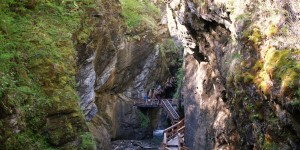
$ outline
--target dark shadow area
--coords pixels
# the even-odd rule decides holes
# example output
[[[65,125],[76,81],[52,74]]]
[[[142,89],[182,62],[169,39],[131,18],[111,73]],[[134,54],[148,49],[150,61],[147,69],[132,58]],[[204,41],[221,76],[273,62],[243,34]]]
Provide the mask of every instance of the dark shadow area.
[[[204,55],[204,54],[199,52],[199,46],[195,46],[197,47],[194,49],[193,48],[194,54],[193,55],[196,60],[197,60],[199,64],[202,62],[209,62],[209,61],[208,57]]]

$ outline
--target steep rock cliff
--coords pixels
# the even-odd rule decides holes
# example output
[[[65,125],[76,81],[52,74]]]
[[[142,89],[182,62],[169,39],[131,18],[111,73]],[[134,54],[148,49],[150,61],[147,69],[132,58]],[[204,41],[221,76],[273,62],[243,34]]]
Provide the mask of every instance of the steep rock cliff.
[[[299,120],[296,114],[299,109],[299,67],[300,63],[299,56],[299,30],[297,26],[299,22],[299,1],[240,1],[174,0],[167,2],[167,6],[169,30],[174,37],[180,39],[185,47],[184,66],[185,74],[182,93],[184,100],[186,127],[186,145],[192,149],[220,149],[224,148],[235,149],[245,148],[268,149],[276,148],[285,149],[299,149]]]
[[[165,58],[166,56],[173,55],[178,58],[180,54],[176,52],[176,47],[170,50],[163,50],[163,48],[170,47],[170,43],[168,39],[167,28],[165,24],[160,24],[159,16],[156,18],[150,15],[146,17],[147,20],[140,20],[142,24],[136,24],[126,14],[127,7],[133,7],[128,4],[135,1],[123,1],[122,5],[118,2],[114,0],[100,1],[100,10],[97,14],[97,19],[92,20],[95,25],[89,37],[85,40],[80,40],[80,33],[75,37],[77,45],[78,56],[78,60],[77,64],[79,69],[77,76],[78,89],[81,99],[81,107],[84,111],[87,120],[90,121],[89,127],[98,143],[98,149],[110,149],[110,139],[142,139],[152,134],[153,126],[148,117],[135,107],[133,107],[134,99],[142,99],[149,89],[163,83],[170,75],[168,62],[174,60]],[[149,6],[159,13],[159,9],[154,6],[151,2],[147,1],[143,3],[136,1],[136,7],[146,12]],[[150,116],[155,117],[158,112],[154,110],[150,111]],[[137,8],[131,8],[129,15]],[[142,19],[146,18],[138,17]]]

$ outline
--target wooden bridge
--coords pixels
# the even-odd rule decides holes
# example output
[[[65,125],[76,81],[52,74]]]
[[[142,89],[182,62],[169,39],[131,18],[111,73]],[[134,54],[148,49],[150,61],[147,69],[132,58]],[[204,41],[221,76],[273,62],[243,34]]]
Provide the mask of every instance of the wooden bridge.
[[[136,106],[140,108],[150,108],[163,107],[166,112],[167,112],[168,116],[171,120],[172,126],[164,130],[164,138],[160,148],[160,150],[189,150],[188,148],[184,146],[184,137],[185,129],[184,120],[179,121],[180,117],[173,106],[175,105],[176,107],[176,100],[172,99],[161,99],[160,101],[156,99],[151,99],[147,101],[143,100],[136,100],[134,104],[134,106]]]
[[[158,99],[149,99],[146,101],[142,99],[136,99],[134,102],[134,106],[140,107],[143,108],[143,107],[146,108],[150,108],[161,107],[161,106]],[[161,101],[166,101],[166,100],[170,102],[172,106],[176,106],[177,99],[161,99]]]
[[[137,99],[134,101],[134,106],[136,106],[140,108],[153,108],[160,107],[159,102],[157,99],[149,99],[146,101],[147,100]]]
[[[150,108],[163,107],[166,112],[167,112],[168,116],[171,120],[171,123],[174,124],[178,122],[180,118],[180,117],[173,106],[176,106],[176,100],[174,99],[160,99],[162,100],[154,99],[148,99],[148,101],[142,100],[136,100],[134,104],[134,106],[136,106],[140,108]]]

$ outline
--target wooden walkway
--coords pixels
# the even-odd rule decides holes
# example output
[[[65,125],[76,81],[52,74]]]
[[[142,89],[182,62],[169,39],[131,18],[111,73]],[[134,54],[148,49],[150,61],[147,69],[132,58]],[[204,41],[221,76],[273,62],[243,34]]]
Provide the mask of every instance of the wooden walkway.
[[[149,99],[146,101],[142,99],[138,99],[134,100],[134,106],[135,106],[143,108],[150,108],[161,107],[160,103],[159,105],[159,100],[157,99]],[[172,106],[176,106],[177,99],[161,99],[161,101],[166,101],[166,100],[170,102]]]
[[[148,101],[142,100],[137,100],[134,102],[134,106],[136,106],[140,108],[150,108],[163,107],[166,112],[167,112],[168,116],[171,120],[171,123],[174,124],[178,122],[180,118],[180,117],[173,106],[176,106],[176,100],[174,99],[163,99],[159,100],[155,99],[149,99]]]
[[[189,150],[188,148],[184,146],[184,137],[185,129],[184,120],[179,121],[179,122],[164,130],[164,138],[162,144],[160,148],[162,150]]]

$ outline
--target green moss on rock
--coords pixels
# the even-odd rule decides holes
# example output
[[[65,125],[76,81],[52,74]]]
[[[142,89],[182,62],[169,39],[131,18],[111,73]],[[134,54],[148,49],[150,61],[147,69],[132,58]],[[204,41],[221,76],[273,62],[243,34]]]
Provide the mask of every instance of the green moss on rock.
[[[260,62],[258,67],[254,66],[254,70],[259,70],[255,80],[255,82],[258,86],[262,88],[264,92],[269,93],[270,87],[272,86],[272,82],[275,82],[279,84],[281,93],[286,96],[295,96],[295,94],[291,94],[296,92],[298,86],[299,86],[297,82],[300,78],[299,71],[300,73],[300,64],[298,58],[300,54],[300,50],[275,50],[277,49],[270,47],[272,48],[267,49],[266,52],[264,59],[263,65],[262,67]]]
[[[75,69],[76,55],[73,44],[72,36],[75,32],[80,31],[82,17],[88,18],[88,16],[97,6],[93,4],[94,0],[72,1],[12,1],[8,0],[0,4],[0,85],[0,111],[1,133],[0,144],[5,146],[5,149],[48,149],[62,147],[69,142],[76,141],[80,141],[81,137],[87,130],[83,117],[78,105],[78,97],[75,90]],[[19,115],[16,125],[12,126],[7,123],[14,119],[15,115]],[[86,35],[82,40],[86,40],[91,28],[84,30]],[[67,146],[71,149],[81,144],[79,143]],[[11,118],[7,121],[3,118]]]
[[[121,0],[122,11],[122,15],[125,19],[126,24],[129,30],[133,30],[134,29],[136,30],[141,29],[146,26],[147,28],[152,29],[154,33],[157,28],[156,19],[159,19],[156,17],[160,16],[160,9],[157,7],[151,2],[147,0]]]
[[[249,83],[253,81],[254,77],[253,75],[248,72],[247,72],[243,74],[244,80],[243,79],[244,83]]]
[[[82,143],[80,149],[83,150],[92,150],[96,149],[96,144],[94,140],[92,135],[90,134],[92,133],[87,132],[81,135],[82,141]]]

